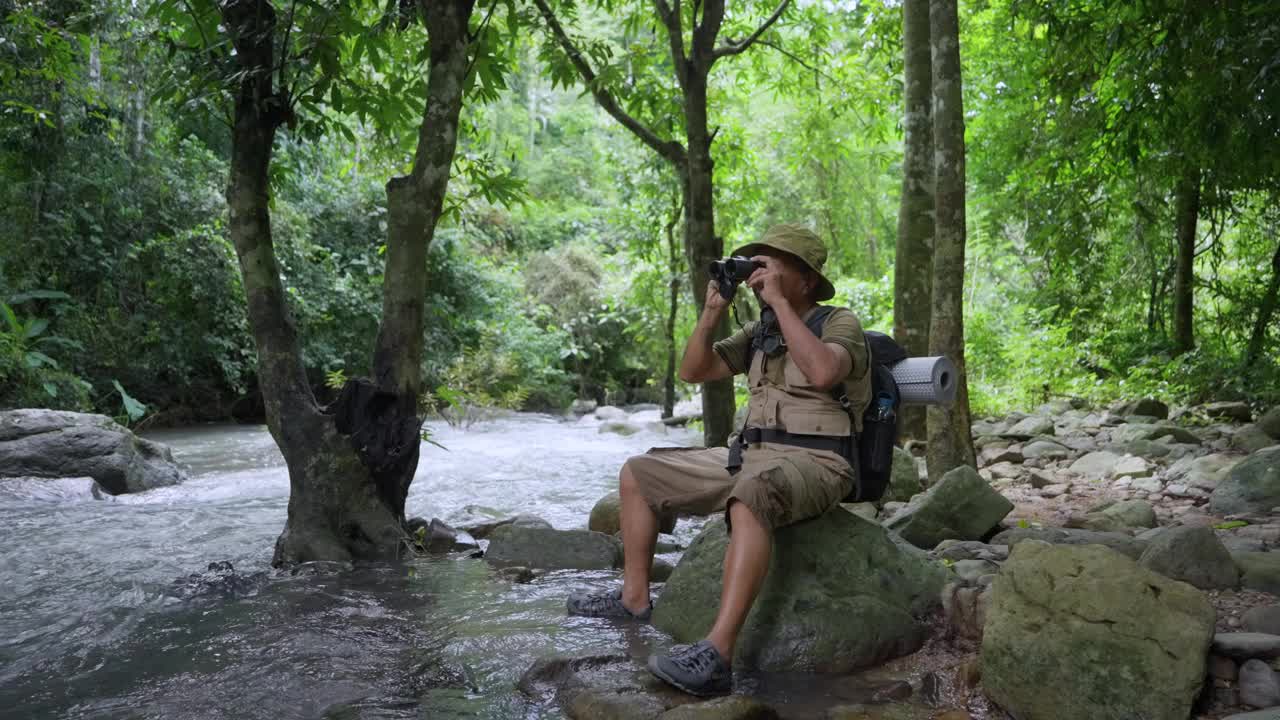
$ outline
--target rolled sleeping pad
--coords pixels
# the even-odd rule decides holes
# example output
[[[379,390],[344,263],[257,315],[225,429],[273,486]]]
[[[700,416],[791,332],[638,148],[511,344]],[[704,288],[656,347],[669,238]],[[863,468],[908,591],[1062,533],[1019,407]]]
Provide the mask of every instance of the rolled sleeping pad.
[[[902,405],[950,405],[954,402],[959,378],[955,365],[945,356],[913,357],[907,358],[891,366],[890,370],[897,384]]]

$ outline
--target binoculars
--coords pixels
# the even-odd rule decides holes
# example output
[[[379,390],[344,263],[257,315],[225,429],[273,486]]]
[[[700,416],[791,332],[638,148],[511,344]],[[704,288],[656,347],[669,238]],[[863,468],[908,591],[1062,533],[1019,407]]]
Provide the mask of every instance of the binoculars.
[[[764,267],[764,263],[740,256],[734,256],[714,261],[709,264],[709,271],[711,278],[717,282],[719,293],[727,300],[731,300],[736,291],[737,285],[744,281],[759,267]]]

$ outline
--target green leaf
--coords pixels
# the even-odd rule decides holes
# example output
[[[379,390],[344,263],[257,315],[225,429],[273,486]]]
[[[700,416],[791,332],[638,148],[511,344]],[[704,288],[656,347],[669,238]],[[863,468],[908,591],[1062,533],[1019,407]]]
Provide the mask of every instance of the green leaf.
[[[55,398],[58,396],[58,388],[56,384],[52,382],[45,382],[41,385],[45,391],[50,397]]]
[[[71,296],[64,292],[51,290],[34,290],[16,294],[10,297],[9,303],[13,305],[21,304],[33,299],[50,300],[72,300]]]
[[[1248,521],[1238,520],[1215,524],[1214,529],[1226,530],[1244,527],[1249,525]]]
[[[27,351],[25,359],[29,368],[38,368],[44,366],[51,367],[56,369],[59,367],[57,362],[50,357],[38,351]]]
[[[30,321],[27,325],[23,334],[25,339],[32,339],[38,337],[48,328],[49,322],[44,319],[37,318]]]
[[[135,422],[140,419],[145,415],[147,406],[129,395],[117,380],[113,379],[112,384],[121,397],[124,409],[131,422]]]

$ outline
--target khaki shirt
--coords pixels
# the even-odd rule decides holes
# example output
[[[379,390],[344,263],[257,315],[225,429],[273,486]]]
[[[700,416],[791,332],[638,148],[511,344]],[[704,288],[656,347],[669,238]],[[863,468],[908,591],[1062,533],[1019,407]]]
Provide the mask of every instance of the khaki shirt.
[[[750,368],[745,367],[748,351],[758,321],[751,321],[727,338],[715,343],[713,348],[735,374],[747,372],[750,395],[746,425],[755,427],[779,429],[802,434],[846,436],[850,433],[850,417],[830,391],[815,388],[788,352],[770,359],[762,350],[755,353]],[[870,400],[869,354],[859,319],[853,312],[844,308],[837,308],[825,319],[820,341],[838,345],[848,352],[852,360],[850,373],[844,380],[845,392],[852,404],[854,431],[861,432],[863,412]],[[816,305],[801,317],[805,321],[818,309]]]

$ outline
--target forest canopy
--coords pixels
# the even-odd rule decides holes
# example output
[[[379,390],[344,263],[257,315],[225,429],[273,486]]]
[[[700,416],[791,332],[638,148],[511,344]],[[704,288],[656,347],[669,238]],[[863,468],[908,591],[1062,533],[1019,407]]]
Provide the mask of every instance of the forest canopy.
[[[1280,275],[1280,6],[1277,2],[1100,2],[1084,0],[993,0],[959,4],[968,173],[964,291],[965,351],[971,403],[976,415],[1028,408],[1051,398],[1280,401],[1280,326],[1275,313]],[[0,1],[0,407],[32,406],[87,410],[161,423],[262,417],[256,358],[226,200],[232,150],[229,84],[236,77],[235,54],[214,2]],[[467,405],[561,412],[575,397],[613,404],[663,402],[672,343],[678,353],[698,313],[682,238],[686,202],[675,166],[621,123],[592,93],[608,88],[625,114],[663,138],[685,143],[688,117],[666,32],[649,3],[478,3],[471,19],[472,48],[447,198],[424,264],[423,386],[437,410]],[[724,55],[706,76],[706,121],[714,170],[715,233],[727,249],[749,241],[775,222],[806,223],[828,243],[837,303],[854,309],[868,328],[891,332],[904,140],[903,28],[901,2],[733,3],[719,32]],[[288,49],[277,70],[292,103],[272,145],[270,206],[275,252],[309,381],[322,397],[371,370],[370,344],[382,313],[388,215],[386,181],[411,167],[426,88],[426,32],[411,21],[413,3],[276,2],[278,33]],[[589,88],[537,5],[545,5],[597,77]],[[681,396],[697,391],[672,380]]]

